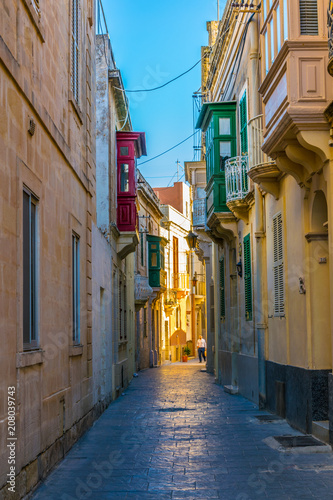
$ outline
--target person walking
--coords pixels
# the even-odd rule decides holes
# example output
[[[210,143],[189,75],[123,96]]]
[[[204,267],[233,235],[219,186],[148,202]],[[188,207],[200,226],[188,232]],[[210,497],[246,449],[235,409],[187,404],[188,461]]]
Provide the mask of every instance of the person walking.
[[[197,342],[198,354],[200,364],[202,361],[202,356],[205,362],[206,360],[205,351],[206,347],[206,343],[205,338],[204,340],[200,334],[198,341]]]

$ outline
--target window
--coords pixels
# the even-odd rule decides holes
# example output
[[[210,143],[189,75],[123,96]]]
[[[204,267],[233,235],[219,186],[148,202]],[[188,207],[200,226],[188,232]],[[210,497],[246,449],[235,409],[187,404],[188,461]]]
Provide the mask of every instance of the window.
[[[283,237],[282,214],[278,213],[277,215],[273,217],[273,263],[274,285],[274,316],[284,316],[285,311],[284,306],[284,280],[283,257]]]
[[[38,278],[38,271],[37,258],[38,254],[37,243],[37,199],[28,190],[24,190],[23,193],[23,344],[25,349],[37,348],[38,338],[38,296],[37,292]]]
[[[122,280],[120,276],[119,275],[118,292],[118,299],[119,319],[119,338],[122,339],[123,337],[123,301],[122,284]]]
[[[300,35],[318,35],[318,9],[317,0],[299,0],[300,14]]]
[[[73,233],[72,236],[72,305],[73,319],[72,317],[73,324],[72,333],[73,343],[80,344],[80,244],[79,237]]]
[[[126,146],[121,146],[120,149],[120,156],[129,156],[129,148]]]
[[[143,268],[144,264],[144,234],[142,231],[140,234],[141,251],[140,254],[141,252],[141,265]]]
[[[124,275],[124,279],[123,298],[123,302],[124,312],[123,310],[124,319],[123,323],[124,329],[123,333],[125,341],[127,338],[127,293],[126,278]]]
[[[144,307],[143,312],[143,316],[144,316],[143,320],[144,336],[145,337],[149,336],[148,335],[148,330],[147,313],[147,307]]]
[[[222,257],[219,262],[219,278],[220,298],[220,316],[221,318],[225,318],[225,268],[224,257]]]
[[[173,288],[178,288],[179,286],[179,259],[178,239],[177,237],[173,237],[173,283]]]
[[[219,135],[230,135],[231,133],[231,120],[228,116],[227,118],[219,118]]]
[[[181,327],[180,320],[180,308],[179,305],[176,309],[176,328],[180,328]]]
[[[80,13],[79,0],[72,0],[72,15],[71,38],[71,89],[75,100],[78,105],[79,102],[79,39],[79,17]]]
[[[231,156],[231,142],[229,141],[220,141],[220,171],[224,171],[225,170],[225,166],[226,160],[228,160]]]
[[[247,124],[247,94],[245,90],[240,100],[239,111],[240,109],[240,127],[241,149],[241,154],[247,154],[248,152],[248,145]]]
[[[274,18],[272,18],[269,24],[270,26],[270,55],[271,63],[272,65],[275,59],[275,52],[274,33]]]
[[[276,24],[277,30],[277,52],[279,53],[280,50],[282,45],[281,44],[281,27],[280,10],[280,6],[278,5],[276,9],[276,18],[277,26]]]
[[[288,0],[276,0],[273,2],[264,2],[263,17],[263,26],[262,33],[263,39],[264,57],[263,62],[265,73],[266,75],[268,73],[271,66],[275,60],[282,47],[283,41],[288,40]]]
[[[288,38],[288,9],[287,0],[283,0],[283,26],[284,40],[287,40]]]
[[[32,0],[32,5],[38,16],[40,16],[40,9],[39,0]]]
[[[127,164],[121,164],[121,173],[120,171],[121,178],[120,180],[121,186],[120,188],[121,192],[128,192],[129,190],[129,165]]]
[[[244,237],[244,276],[245,298],[245,317],[247,321],[252,321],[252,287],[251,264],[251,256],[250,237],[250,233]]]

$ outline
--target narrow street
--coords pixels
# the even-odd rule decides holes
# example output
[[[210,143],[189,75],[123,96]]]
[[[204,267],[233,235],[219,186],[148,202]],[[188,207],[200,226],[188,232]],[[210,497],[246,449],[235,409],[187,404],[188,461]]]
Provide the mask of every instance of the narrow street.
[[[333,453],[301,453],[289,454],[272,448],[262,440],[273,436],[290,435],[301,435],[282,420],[267,422],[257,420],[257,415],[267,415],[243,397],[226,394],[221,386],[215,385],[213,376],[205,372],[205,365],[193,360],[186,364],[178,363],[140,372],[123,395],[110,406],[95,424],[73,448],[62,462],[36,491],[32,498],[37,500],[110,499],[152,500],[173,499],[202,499],[250,500],[260,498],[267,498],[271,500],[298,499],[333,499]]]

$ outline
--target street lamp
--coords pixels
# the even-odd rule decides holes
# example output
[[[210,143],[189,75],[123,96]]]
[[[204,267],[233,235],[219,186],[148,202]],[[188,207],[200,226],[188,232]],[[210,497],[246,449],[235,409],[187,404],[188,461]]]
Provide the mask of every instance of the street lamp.
[[[190,249],[195,249],[196,247],[198,236],[198,235],[191,231],[190,231],[186,237],[185,238]]]

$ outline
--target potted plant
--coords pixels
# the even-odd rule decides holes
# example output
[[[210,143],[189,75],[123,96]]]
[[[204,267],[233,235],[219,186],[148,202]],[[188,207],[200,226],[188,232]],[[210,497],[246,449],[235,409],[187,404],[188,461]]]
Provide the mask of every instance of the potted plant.
[[[183,352],[182,359],[183,362],[187,362],[188,360],[188,356],[190,355],[191,351],[189,347],[187,346],[183,348]]]

